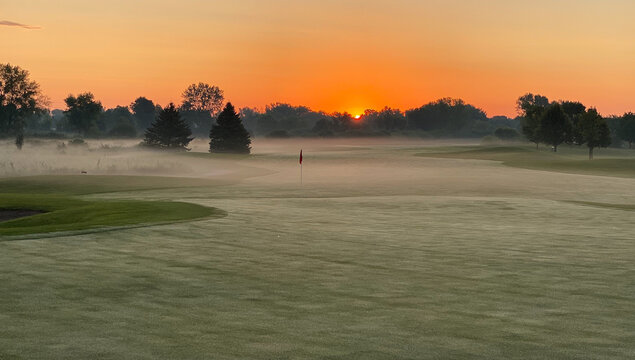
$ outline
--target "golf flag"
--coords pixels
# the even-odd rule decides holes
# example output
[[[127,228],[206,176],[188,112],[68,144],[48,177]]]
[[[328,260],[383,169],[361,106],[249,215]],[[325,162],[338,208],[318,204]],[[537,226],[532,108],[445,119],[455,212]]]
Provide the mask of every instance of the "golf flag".
[[[301,149],[299,157],[299,164],[302,164],[303,159],[302,150],[303,149]]]

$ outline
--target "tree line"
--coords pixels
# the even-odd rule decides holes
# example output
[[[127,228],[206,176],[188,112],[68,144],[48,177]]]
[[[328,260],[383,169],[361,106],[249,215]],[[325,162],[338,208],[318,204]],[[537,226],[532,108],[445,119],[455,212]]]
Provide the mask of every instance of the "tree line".
[[[635,137],[635,114],[629,112],[620,117],[614,116],[607,118],[602,117],[594,107],[588,108],[582,103],[575,101],[550,101],[547,97],[537,94],[527,93],[517,99],[517,108],[521,116],[521,128],[523,135],[537,146],[541,143],[550,145],[555,153],[561,144],[587,145],[589,153],[589,159],[593,159],[593,152],[595,148],[608,146],[612,144],[620,145],[625,141],[631,149]]]
[[[302,136],[315,136],[324,137],[405,135],[440,138],[445,137],[477,138],[490,135],[506,140],[519,139],[523,135],[531,142],[551,145],[555,151],[561,143],[588,145],[590,157],[594,148],[611,145],[618,146],[625,142],[631,147],[635,137],[635,117],[632,113],[604,118],[593,108],[587,109],[582,103],[571,101],[551,102],[542,95],[525,94],[517,100],[518,117],[512,118],[501,116],[488,117],[483,110],[459,99],[443,98],[406,111],[387,107],[380,110],[368,110],[356,116],[345,112],[326,113],[303,106],[294,106],[282,103],[273,103],[261,110],[253,108],[234,109],[249,136],[279,137]],[[192,84],[183,91],[181,104],[169,104],[165,109],[146,97],[139,97],[130,104],[107,109],[89,92],[68,96],[65,100],[66,109],[50,111],[37,83],[31,80],[27,71],[16,66],[0,65],[0,137],[15,136],[17,146],[21,148],[25,134],[37,136],[63,136],[67,134],[78,134],[84,137],[134,137],[144,135],[166,108],[178,112],[180,121],[190,129],[189,137],[209,135],[223,109],[225,99],[223,91],[216,86],[203,83]]]

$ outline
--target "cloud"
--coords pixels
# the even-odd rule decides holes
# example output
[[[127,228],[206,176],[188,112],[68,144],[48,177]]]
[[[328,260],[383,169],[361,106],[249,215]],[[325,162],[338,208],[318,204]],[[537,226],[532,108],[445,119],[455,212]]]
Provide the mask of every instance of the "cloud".
[[[21,27],[27,29],[41,29],[41,27],[37,26],[32,26],[4,20],[0,20],[0,26],[12,26]]]

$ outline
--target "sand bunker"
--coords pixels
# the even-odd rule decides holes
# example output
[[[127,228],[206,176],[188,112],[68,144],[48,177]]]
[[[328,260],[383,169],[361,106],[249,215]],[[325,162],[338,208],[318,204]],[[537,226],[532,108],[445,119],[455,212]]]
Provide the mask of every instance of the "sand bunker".
[[[34,210],[18,209],[20,210],[0,210],[0,222],[2,222],[18,218],[30,216],[39,214],[44,213],[44,211]]]

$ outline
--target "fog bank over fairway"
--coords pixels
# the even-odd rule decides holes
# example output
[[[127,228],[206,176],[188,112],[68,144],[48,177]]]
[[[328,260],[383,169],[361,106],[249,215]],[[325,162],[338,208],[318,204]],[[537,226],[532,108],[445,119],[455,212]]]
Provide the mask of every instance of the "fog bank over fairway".
[[[159,174],[166,177],[93,176],[96,161],[111,154],[98,149],[60,156],[27,144],[23,150],[34,156],[21,158],[2,153],[2,160],[26,165],[49,160],[56,175],[91,165],[88,175],[18,177],[5,171],[0,187],[25,191],[44,187],[53,178],[58,189],[84,180],[80,193],[87,200],[133,199],[182,201],[224,210],[226,217],[108,232],[0,243],[0,271],[3,287],[0,296],[0,357],[137,359],[142,358],[299,359],[524,359],[531,358],[572,359],[591,358],[630,359],[635,352],[635,317],[631,316],[635,300],[633,206],[635,202],[635,178],[577,174],[520,168],[481,158],[460,158],[449,153],[473,150],[473,143],[399,139],[255,140],[252,157],[205,154],[205,142],[195,143],[193,153],[158,153],[126,148],[113,152],[118,165],[109,175]],[[562,161],[584,159],[585,150],[564,149],[559,154],[526,152],[530,159],[555,156]],[[631,153],[606,151],[596,155],[630,160]],[[299,148],[304,154],[304,183],[300,184]],[[156,171],[159,163],[175,164]],[[109,185],[108,191],[90,190]]]

